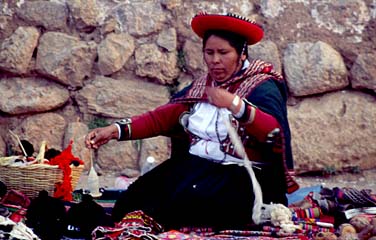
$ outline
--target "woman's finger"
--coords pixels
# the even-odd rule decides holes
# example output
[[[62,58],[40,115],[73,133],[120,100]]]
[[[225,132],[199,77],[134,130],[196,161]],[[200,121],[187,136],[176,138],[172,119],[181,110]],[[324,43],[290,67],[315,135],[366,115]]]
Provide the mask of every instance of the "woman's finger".
[[[97,135],[96,130],[93,131],[87,134],[87,135],[85,139],[85,143],[86,147],[91,148],[93,148],[96,142],[96,140],[95,139]]]

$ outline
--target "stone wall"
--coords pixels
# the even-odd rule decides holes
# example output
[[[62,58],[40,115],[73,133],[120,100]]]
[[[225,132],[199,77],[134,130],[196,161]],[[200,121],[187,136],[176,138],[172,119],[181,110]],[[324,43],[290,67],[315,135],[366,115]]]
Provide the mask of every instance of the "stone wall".
[[[353,169],[367,169],[376,167],[376,109],[375,101],[376,79],[376,0],[329,1],[301,0],[227,0],[223,1],[165,0],[122,1],[114,0],[56,0],[52,1],[30,0],[3,0],[0,4],[0,155],[5,155],[17,148],[8,130],[12,131],[33,144],[37,153],[41,141],[46,140],[49,148],[64,149],[72,139],[74,153],[88,163],[93,157],[98,170],[104,173],[122,173],[135,177],[147,156],[152,155],[160,162],[169,157],[169,139],[162,137],[126,142],[113,141],[92,153],[83,146],[83,138],[90,127],[144,112],[168,101],[169,95],[205,72],[201,51],[201,41],[192,33],[189,22],[196,12],[203,11],[220,13],[231,12],[241,14],[257,21],[264,27],[265,36],[262,42],[249,48],[251,58],[259,58],[272,63],[286,78],[290,94],[288,109],[292,135],[292,143],[296,172]]]

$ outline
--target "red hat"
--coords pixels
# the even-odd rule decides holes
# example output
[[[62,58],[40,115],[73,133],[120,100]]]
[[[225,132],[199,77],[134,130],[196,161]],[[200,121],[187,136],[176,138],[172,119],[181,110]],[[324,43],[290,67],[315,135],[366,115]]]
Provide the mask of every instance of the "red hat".
[[[199,13],[193,18],[191,22],[191,26],[193,30],[199,37],[203,38],[206,31],[211,30],[223,30],[233,32],[245,37],[248,45],[254,44],[258,42],[262,39],[264,33],[262,28],[255,22],[244,17],[234,14],[229,13],[224,15],[219,14],[215,14]]]

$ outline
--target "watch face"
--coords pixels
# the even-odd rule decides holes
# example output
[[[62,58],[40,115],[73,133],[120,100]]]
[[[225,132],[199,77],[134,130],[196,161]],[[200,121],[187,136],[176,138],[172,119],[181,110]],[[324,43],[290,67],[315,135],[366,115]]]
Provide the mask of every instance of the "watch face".
[[[126,118],[121,120],[120,119],[119,123],[124,124],[130,124],[132,122],[130,118]]]

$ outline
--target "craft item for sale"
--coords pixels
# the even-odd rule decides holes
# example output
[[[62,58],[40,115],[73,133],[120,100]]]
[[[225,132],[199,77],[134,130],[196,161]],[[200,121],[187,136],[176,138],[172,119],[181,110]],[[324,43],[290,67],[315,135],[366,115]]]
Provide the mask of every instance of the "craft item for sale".
[[[99,178],[97,173],[94,167],[93,156],[93,151],[90,156],[90,162],[91,166],[87,180],[87,189],[92,197],[99,197],[102,195],[100,191],[99,190]]]

